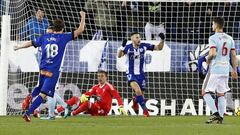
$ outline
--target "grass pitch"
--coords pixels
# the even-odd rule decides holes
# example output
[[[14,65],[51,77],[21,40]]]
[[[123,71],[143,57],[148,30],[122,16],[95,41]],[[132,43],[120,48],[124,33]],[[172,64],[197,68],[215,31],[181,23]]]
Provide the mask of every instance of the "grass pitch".
[[[66,119],[46,120],[41,120],[34,117],[31,122],[27,123],[19,116],[8,116],[4,117],[0,117],[0,135],[240,135],[240,117],[225,117],[224,124],[204,124],[208,117],[202,116],[178,116],[170,117],[172,116],[162,117],[158,116],[154,117],[145,118],[141,116],[131,116],[127,117],[119,116],[95,117],[88,116],[70,117]]]

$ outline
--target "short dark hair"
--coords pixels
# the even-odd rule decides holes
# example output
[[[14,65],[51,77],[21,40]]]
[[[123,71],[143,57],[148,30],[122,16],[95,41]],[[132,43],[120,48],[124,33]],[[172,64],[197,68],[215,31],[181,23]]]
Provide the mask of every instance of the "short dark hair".
[[[136,34],[140,34],[139,35],[141,34],[138,32],[133,32],[132,34],[131,32],[131,37]]]
[[[99,73],[105,74],[106,78],[108,74],[107,71],[102,70],[98,70],[98,74]]]
[[[223,28],[224,26],[224,18],[222,17],[214,17],[213,19],[213,23],[214,22],[219,26],[217,27]]]
[[[47,29],[52,29],[53,31],[54,27],[53,25],[49,25]]]
[[[64,29],[65,26],[63,20],[59,19],[55,19],[53,22],[53,30],[57,32],[62,31],[60,30]]]

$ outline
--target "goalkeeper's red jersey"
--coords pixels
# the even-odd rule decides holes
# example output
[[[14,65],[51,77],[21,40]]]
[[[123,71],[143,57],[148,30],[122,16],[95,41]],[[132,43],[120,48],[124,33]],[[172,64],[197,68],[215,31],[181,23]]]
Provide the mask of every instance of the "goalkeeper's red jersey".
[[[101,86],[100,84],[94,86],[90,89],[91,90],[87,92],[84,94],[90,96],[94,95],[99,96],[101,98],[100,101],[96,101],[99,105],[101,108],[102,109],[103,109],[108,112],[110,111],[112,104],[112,100],[114,97],[117,101],[119,106],[120,105],[124,105],[123,104],[122,100],[118,92],[115,87],[111,84],[107,82],[105,84]]]

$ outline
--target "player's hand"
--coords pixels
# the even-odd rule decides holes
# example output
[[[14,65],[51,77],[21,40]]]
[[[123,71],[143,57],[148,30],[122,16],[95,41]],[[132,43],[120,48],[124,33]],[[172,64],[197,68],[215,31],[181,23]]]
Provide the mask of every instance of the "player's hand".
[[[123,115],[127,116],[128,114],[124,109],[122,105],[121,106],[120,105],[118,109],[120,113],[122,115]]]
[[[165,40],[165,36],[164,33],[160,33],[159,36],[161,39],[161,40]]]
[[[84,11],[80,11],[80,13],[81,17],[85,17],[86,13]]]
[[[236,71],[232,71],[231,74],[231,76],[233,80],[237,80],[238,79],[238,75]]]
[[[80,98],[80,102],[82,103],[88,101],[89,100],[89,96],[84,94],[82,94]]]

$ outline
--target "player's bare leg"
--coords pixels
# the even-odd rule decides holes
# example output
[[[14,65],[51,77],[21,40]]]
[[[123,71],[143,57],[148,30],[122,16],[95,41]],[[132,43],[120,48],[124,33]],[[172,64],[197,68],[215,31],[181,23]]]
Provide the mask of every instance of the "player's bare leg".
[[[136,95],[136,101],[139,103],[143,110],[143,113],[145,117],[149,117],[149,114],[147,109],[145,105],[145,100],[144,102],[143,94],[141,90],[141,89],[137,83],[138,82],[132,81],[130,84],[131,88],[135,91]]]

